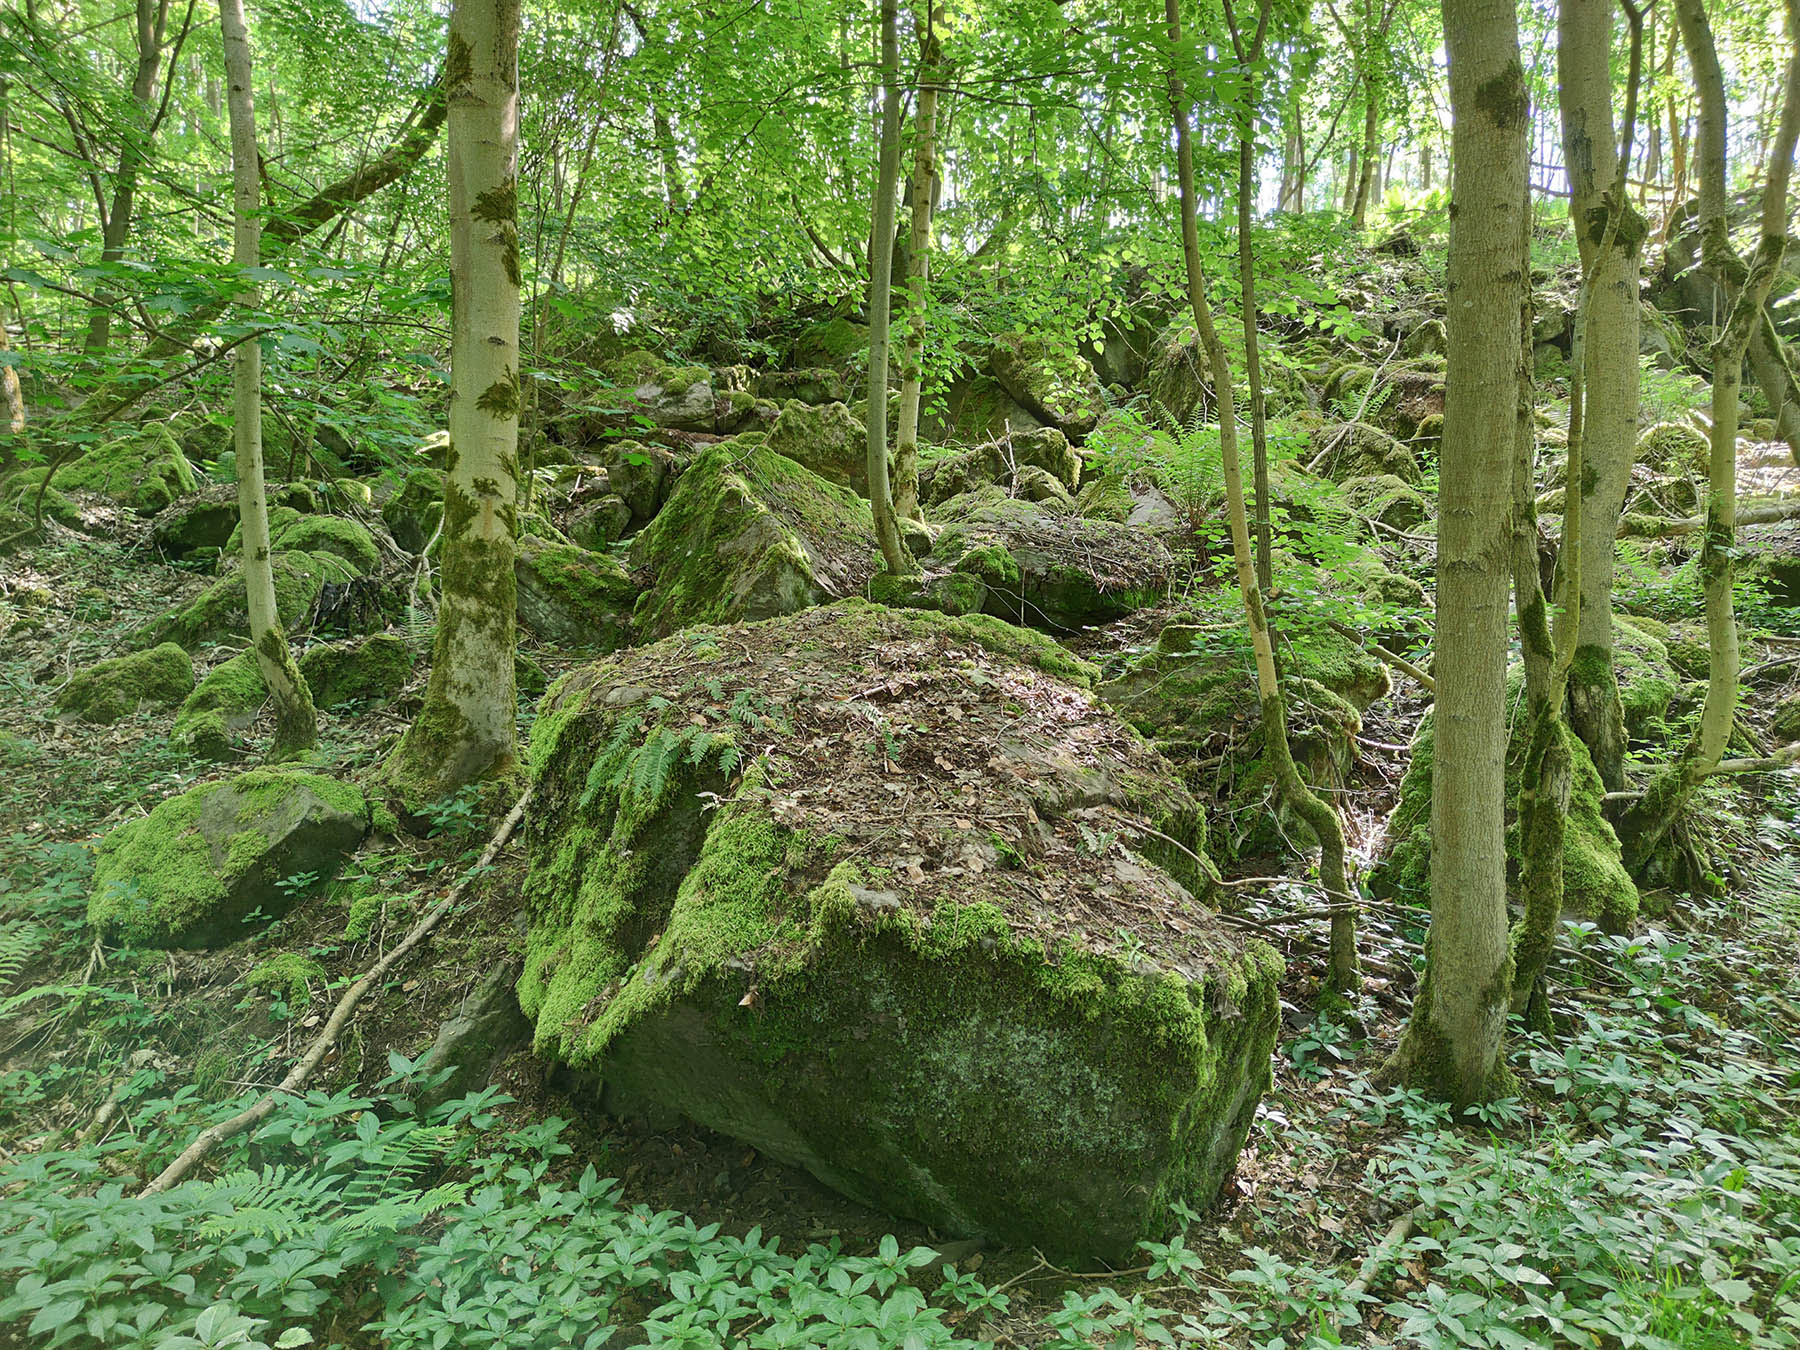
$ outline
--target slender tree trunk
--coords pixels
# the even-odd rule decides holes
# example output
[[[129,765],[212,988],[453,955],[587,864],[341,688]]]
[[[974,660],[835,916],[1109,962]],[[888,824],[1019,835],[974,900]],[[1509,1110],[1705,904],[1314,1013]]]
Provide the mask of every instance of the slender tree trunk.
[[[1366,91],[1364,128],[1360,157],[1360,172],[1356,179],[1354,199],[1352,209],[1352,224],[1359,230],[1366,227],[1368,211],[1375,188],[1380,159],[1379,146],[1380,118],[1379,81],[1371,77],[1365,81]]]
[[[686,212],[688,202],[683,171],[680,164],[677,145],[671,122],[662,103],[658,102],[652,108],[653,128],[663,173],[666,207],[671,218],[682,215]]]
[[[1361,182],[1359,147],[1353,143],[1348,152],[1343,195],[1342,209],[1346,215],[1351,215],[1355,207],[1357,190]]]
[[[875,529],[887,571],[896,576],[917,574],[918,569],[899,534],[890,488],[887,440],[887,410],[892,264],[900,154],[901,102],[898,80],[897,0],[880,0],[880,47],[883,95],[881,112],[876,186],[869,249],[869,317],[870,341],[867,433],[868,482]]]
[[[1222,462],[1235,568],[1254,652],[1265,749],[1274,766],[1284,800],[1313,831],[1321,843],[1321,880],[1332,904],[1327,982],[1332,991],[1347,997],[1359,988],[1360,972],[1356,944],[1354,894],[1349,888],[1341,826],[1336,811],[1305,784],[1293,760],[1287,734],[1285,706],[1278,678],[1264,604],[1253,561],[1238,442],[1232,376],[1224,347],[1216,331],[1208,301],[1198,235],[1194,160],[1185,86],[1172,56],[1167,78],[1176,139],[1181,225],[1189,304],[1208,362],[1217,399]],[[1165,15],[1172,51],[1181,50],[1180,0],[1165,0]]]
[[[281,627],[275,593],[264,480],[261,428],[261,348],[255,338],[238,345],[233,354],[235,442],[240,519],[250,633],[258,669],[275,708],[276,730],[271,758],[289,758],[314,745],[317,736],[315,708]],[[219,0],[232,147],[235,223],[233,261],[242,270],[260,265],[259,172],[250,50],[242,0]],[[244,301],[253,311],[256,306],[256,288],[251,285]]]
[[[1764,188],[1760,243],[1746,273],[1731,244],[1727,211],[1727,106],[1723,76],[1703,0],[1677,0],[1676,13],[1701,106],[1696,151],[1699,178],[1702,261],[1724,294],[1735,275],[1743,277],[1730,312],[1711,349],[1712,372],[1709,485],[1700,563],[1710,652],[1708,685],[1696,731],[1677,760],[1657,775],[1646,792],[1619,823],[1626,867],[1640,872],[1675,821],[1697,785],[1721,760],[1736,716],[1739,652],[1732,592],[1736,546],[1736,448],[1741,368],[1786,246],[1788,190],[1796,139],[1800,134],[1800,0],[1787,0],[1789,37],[1794,46],[1786,69],[1782,108]]]
[[[521,395],[519,332],[521,283],[516,206],[519,0],[453,0],[445,78],[449,109],[449,163],[453,305],[452,373],[443,537],[442,594],[431,674],[422,710],[385,765],[385,777],[408,805],[434,800],[480,778],[509,773],[515,766],[517,438]]]
[[[4,427],[9,437],[20,437],[24,435],[27,423],[26,408],[18,375],[11,365],[0,363],[0,394],[4,399]],[[0,353],[10,350],[5,323],[0,320]],[[0,463],[5,463],[7,457],[0,453]]]
[[[1786,443],[1794,463],[1800,466],[1800,386],[1766,308],[1752,335],[1749,352],[1752,371],[1775,417],[1780,438]]]
[[[133,219],[136,186],[141,167],[148,157],[148,142],[154,110],[152,102],[164,44],[169,0],[137,0],[135,9],[138,58],[131,89],[139,124],[122,129],[120,155],[114,176],[112,204],[102,224],[101,264],[114,264],[122,259]],[[101,305],[91,310],[85,349],[90,356],[104,353],[110,341],[111,308]]]
[[[910,234],[907,258],[906,321],[902,339],[902,382],[897,429],[893,496],[895,514],[901,519],[922,520],[919,499],[919,433],[923,356],[926,336],[932,226],[936,181],[936,120],[939,95],[941,50],[936,30],[941,20],[941,0],[926,0],[920,39],[920,76],[915,117]]]
[[[1237,225],[1242,321],[1251,406],[1253,498],[1257,584],[1265,596],[1272,591],[1272,534],[1264,388],[1262,380],[1252,232],[1256,179],[1255,104],[1260,100],[1254,74],[1249,91],[1250,115],[1238,119],[1239,173],[1237,199]],[[1260,62],[1272,7],[1271,0],[1261,0],[1254,39],[1246,47],[1230,0],[1224,0],[1236,57],[1247,73]]]
[[[1504,827],[1505,694],[1508,642],[1511,484],[1520,375],[1519,321],[1529,274],[1521,212],[1527,204],[1530,112],[1519,52],[1516,9],[1510,0],[1443,0],[1453,120],[1452,220],[1448,262],[1448,393],[1440,474],[1430,920],[1426,969],[1401,1043],[1384,1073],[1462,1107],[1503,1092],[1508,1078],[1501,1050],[1513,968],[1508,933]]]
[[[1613,659],[1612,594],[1617,525],[1636,452],[1639,393],[1640,247],[1647,229],[1626,198],[1612,115],[1613,85],[1611,54],[1614,0],[1560,0],[1558,62],[1564,159],[1571,189],[1570,207],[1589,299],[1585,317],[1581,450],[1584,466],[1579,485],[1582,528],[1579,629],[1569,689],[1571,724],[1589,750],[1608,792],[1623,789],[1625,730]]]

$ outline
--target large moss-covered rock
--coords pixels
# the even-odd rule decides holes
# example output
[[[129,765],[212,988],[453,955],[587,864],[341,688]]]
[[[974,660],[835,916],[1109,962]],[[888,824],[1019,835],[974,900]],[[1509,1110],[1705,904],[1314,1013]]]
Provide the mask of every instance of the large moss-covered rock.
[[[1610,932],[1628,932],[1637,919],[1639,892],[1622,863],[1620,842],[1601,810],[1604,788],[1586,747],[1564,724],[1564,734],[1572,766],[1571,794],[1565,822],[1564,853],[1564,915],[1591,920]],[[1431,807],[1435,736],[1429,713],[1414,736],[1410,764],[1401,782],[1400,799],[1387,823],[1387,850],[1369,877],[1370,890],[1379,897],[1398,897],[1428,904],[1430,892]],[[1514,813],[1530,734],[1529,720],[1520,706],[1523,694],[1522,674],[1516,668],[1509,680],[1508,717],[1511,731],[1506,763],[1507,848],[1509,883],[1517,885],[1521,857],[1520,831]]]
[[[1109,521],[1053,513],[1031,502],[1008,497],[998,486],[989,486],[945,502],[934,515],[945,523],[931,554],[953,570],[976,571],[989,583],[985,611],[1009,621],[1056,631],[1071,631],[1109,621],[1162,598],[1174,564],[1166,547],[1149,534]]]
[[[178,710],[170,735],[171,743],[202,759],[227,760],[237,757],[240,738],[255,721],[268,695],[253,650],[248,648],[209,670]]]
[[[417,663],[415,653],[401,636],[381,633],[362,637],[313,645],[300,657],[299,666],[316,706],[323,708],[387,701],[396,698],[409,682]]]
[[[88,492],[104,495],[140,514],[153,515],[198,486],[194,470],[167,429],[159,424],[148,424],[123,437],[88,450],[54,470],[50,485],[61,492]],[[14,476],[12,485],[36,487],[47,470],[36,467]]]
[[[88,911],[89,924],[104,936],[137,946],[202,947],[223,945],[245,935],[252,915],[267,921],[282,916],[309,886],[330,876],[368,832],[370,817],[367,801],[354,786],[315,773],[260,769],[196,787],[161,803],[147,815],[115,828],[99,845]]]
[[[1120,675],[1100,686],[1099,695],[1129,723],[1154,740],[1197,790],[1213,794],[1209,819],[1213,852],[1222,859],[1283,851],[1291,838],[1311,839],[1309,827],[1281,803],[1276,776],[1266,757],[1266,740],[1252,657],[1239,634],[1224,635],[1188,623],[1167,624],[1152,649],[1132,659]],[[1290,750],[1303,777],[1316,788],[1343,785],[1352,766],[1362,713],[1392,687],[1385,667],[1359,645],[1324,626],[1284,641],[1283,684]]]
[[[802,369],[760,372],[755,377],[754,392],[758,398],[771,400],[780,405],[792,399],[811,405],[847,402],[850,396],[848,386],[838,371],[827,368]]]
[[[1013,334],[995,341],[989,361],[995,378],[1012,398],[1048,425],[1053,426],[1077,441],[1093,429],[1106,406],[1100,383],[1087,359],[1075,351],[1065,349],[1046,339]]]
[[[180,646],[166,642],[150,649],[99,662],[76,673],[56,696],[57,709],[89,723],[109,724],[131,715],[141,706],[172,707],[179,703],[196,684],[192,661]]]
[[[199,494],[177,501],[157,514],[151,525],[151,542],[161,555],[172,560],[188,560],[212,555],[225,547],[238,526],[238,506],[235,489],[224,485],[202,487]]]
[[[802,368],[827,368],[847,375],[866,363],[869,342],[869,331],[866,325],[843,317],[837,317],[811,325],[801,333],[794,345],[791,365]]]
[[[292,552],[333,555],[343,560],[357,575],[368,576],[379,569],[379,551],[368,529],[359,522],[348,517],[305,513],[288,506],[277,506],[269,514],[270,545],[273,553]],[[227,554],[234,557],[241,555],[241,531],[234,527],[226,546]]]
[[[815,406],[790,399],[767,434],[767,449],[783,455],[832,483],[867,496],[868,441],[866,427],[841,402]]]
[[[1422,495],[1395,474],[1381,474],[1347,479],[1342,485],[1344,495],[1360,514],[1398,530],[1412,530],[1430,518],[1430,508]]]
[[[150,621],[133,638],[140,646],[172,641],[189,651],[231,637],[248,638],[247,600],[241,566],[233,562],[226,573],[190,602]],[[357,577],[353,567],[335,554],[285,552],[275,554],[272,561],[278,615],[285,629],[292,631],[304,618],[326,584],[346,585]]]
[[[861,592],[879,565],[868,502],[765,447],[728,442],[708,449],[682,474],[663,509],[632,544],[631,563],[652,577],[634,611],[634,629],[644,638],[660,637],[690,624],[767,618]]]
[[[553,543],[529,534],[520,540],[516,557],[517,607],[520,623],[541,639],[566,647],[610,651],[626,642],[629,617],[641,589],[613,556],[570,545]]]
[[[1022,472],[1030,468],[1044,471],[1071,493],[1080,486],[1082,461],[1063,433],[1053,428],[1034,428],[1011,433],[965,450],[936,456],[920,469],[920,500],[928,506],[938,506],[952,498],[995,483],[1012,490]]]
[[[437,469],[417,468],[408,474],[400,489],[383,504],[381,516],[398,547],[411,554],[423,553],[436,532],[442,518],[443,500],[443,473]]]
[[[518,991],[541,1052],[599,1073],[616,1108],[649,1102],[750,1142],[857,1199],[953,1232],[979,1234],[1073,1258],[1121,1260],[1163,1227],[1171,1200],[1205,1204],[1230,1168],[1266,1083],[1277,1018],[1275,954],[1227,931],[1198,900],[1216,881],[1197,859],[1201,824],[1193,799],[1154,752],[1091,698],[1092,670],[1046,640],[995,621],[891,610],[854,601],[731,630],[699,629],[576,672],[551,689],[534,731],[526,967]]]

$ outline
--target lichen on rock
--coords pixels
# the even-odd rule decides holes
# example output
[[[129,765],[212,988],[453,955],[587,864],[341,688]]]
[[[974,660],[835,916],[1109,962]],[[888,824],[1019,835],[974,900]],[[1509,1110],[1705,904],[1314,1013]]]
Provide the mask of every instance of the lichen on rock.
[[[526,964],[518,992],[542,1053],[599,1072],[616,1109],[647,1101],[746,1140],[856,1198],[958,1233],[976,1233],[1078,1259],[1120,1260],[1162,1227],[1171,1200],[1206,1203],[1230,1168],[1264,1087],[1276,1025],[1277,957],[1225,930],[1201,903],[1217,882],[1198,849],[1203,828],[1194,800],[1156,753],[1091,698],[1092,670],[1040,636],[988,619],[960,619],[851,601],[755,625],[696,629],[573,673],[551,689],[534,730]]]

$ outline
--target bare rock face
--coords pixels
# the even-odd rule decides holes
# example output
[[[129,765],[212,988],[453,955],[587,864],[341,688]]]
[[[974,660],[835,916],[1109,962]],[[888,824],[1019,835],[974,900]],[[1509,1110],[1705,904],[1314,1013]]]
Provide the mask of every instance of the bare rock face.
[[[563,679],[547,696],[535,731],[526,964],[517,990],[540,1053],[599,1074],[612,1110],[651,1105],[745,1140],[863,1202],[961,1234],[979,1234],[1080,1260],[1121,1260],[1165,1226],[1171,1201],[1205,1204],[1230,1171],[1266,1085],[1277,1022],[1278,957],[1228,931],[1204,904],[1218,882],[1200,851],[1201,813],[1164,759],[1092,697],[1093,669],[1042,637],[986,617],[958,618],[849,601],[762,623],[690,630],[649,647],[626,650]]]

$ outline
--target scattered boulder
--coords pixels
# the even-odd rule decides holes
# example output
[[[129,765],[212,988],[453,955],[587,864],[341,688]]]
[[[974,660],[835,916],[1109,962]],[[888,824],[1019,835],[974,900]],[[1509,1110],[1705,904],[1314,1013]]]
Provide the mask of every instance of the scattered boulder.
[[[216,947],[243,936],[252,915],[268,921],[282,916],[310,886],[329,877],[362,840],[370,827],[370,809],[361,792],[349,784],[310,772],[258,769],[205,784],[164,801],[148,814],[115,828],[99,845],[88,911],[88,923],[105,937],[141,947]],[[304,877],[304,884],[277,884]]]
[[[154,515],[185,494],[195,491],[198,484],[194,471],[167,428],[159,424],[148,424],[119,439],[96,446],[54,470],[50,481],[53,488],[62,492],[89,492],[105,496],[143,516]],[[21,471],[10,480],[9,489],[38,486],[48,467],[40,467]]]
[[[515,565],[519,622],[541,639],[566,647],[610,651],[626,642],[629,616],[641,590],[614,557],[575,546],[550,542],[531,534],[520,539]]]
[[[231,560],[224,574],[188,603],[152,620],[132,637],[140,647],[172,641],[189,651],[231,637],[248,638],[247,604],[241,564]],[[345,586],[357,579],[353,567],[334,554],[287,552],[275,554],[272,560],[278,617],[290,634],[302,623],[327,584]]]
[[[676,456],[666,447],[627,440],[610,443],[601,451],[600,461],[606,475],[608,491],[619,496],[629,509],[629,529],[639,529],[653,518],[665,500],[677,474],[678,466]]]
[[[1077,442],[1093,429],[1106,407],[1104,393],[1091,365],[1079,352],[1063,348],[1046,339],[1014,334],[996,340],[989,358],[994,377],[1012,398],[1043,421]]]
[[[1032,503],[1008,497],[998,486],[989,486],[945,502],[935,515],[945,526],[935,541],[931,556],[954,570],[976,570],[972,562],[982,560],[980,571],[989,587],[984,606],[986,613],[1029,626],[1067,632],[1112,620],[1162,599],[1173,568],[1173,559],[1162,542],[1132,527],[1076,515],[1058,515]],[[1003,556],[1008,562],[989,566],[986,561]]]
[[[422,554],[438,529],[443,514],[443,475],[440,469],[417,468],[408,473],[400,489],[382,505],[381,516],[397,546],[409,554]]]
[[[1359,514],[1399,530],[1409,531],[1430,519],[1430,508],[1422,495],[1396,475],[1382,474],[1346,479],[1341,486],[1345,496]]]
[[[417,1063],[421,1076],[449,1071],[445,1080],[421,1093],[420,1107],[423,1111],[481,1090],[489,1084],[496,1070],[508,1056],[531,1045],[532,1025],[520,1010],[514,988],[520,973],[516,962],[497,965],[464,997],[456,1012],[442,1020],[432,1044]]]
[[[1707,436],[1696,428],[1686,423],[1662,422],[1645,429],[1639,436],[1637,447],[1637,462],[1660,474],[1680,478],[1693,478],[1704,482],[1709,476],[1710,448]]]
[[[150,535],[152,545],[163,557],[172,561],[186,561],[214,555],[223,550],[236,531],[238,523],[238,506],[235,488],[224,485],[202,487],[198,494],[176,501],[158,513],[152,521]]]
[[[209,670],[178,710],[170,735],[170,743],[201,759],[228,760],[238,758],[240,738],[256,720],[268,695],[253,650],[248,648]]]
[[[1400,353],[1407,357],[1433,355],[1444,356],[1447,352],[1447,335],[1443,319],[1432,318],[1421,323],[1410,331],[1403,340]]]
[[[865,363],[869,346],[868,326],[843,317],[836,317],[812,325],[803,331],[795,343],[790,364],[796,368],[828,368],[845,375],[852,374]]]
[[[940,427],[933,418],[929,427],[922,425],[922,432],[936,432],[926,438],[967,445],[975,445],[990,442],[1009,433],[1031,430],[1044,426],[1039,418],[1015,401],[999,381],[990,376],[984,375],[954,382],[946,392],[946,415]]]
[[[362,637],[312,645],[302,655],[297,663],[317,708],[391,701],[404,690],[417,663],[412,648],[398,635],[379,633]]]
[[[1332,480],[1343,483],[1352,479],[1390,475],[1409,485],[1420,483],[1422,474],[1413,450],[1387,432],[1366,422],[1331,424],[1314,432],[1315,443],[1322,449],[1333,446],[1321,468]]]
[[[698,432],[714,432],[717,415],[711,372],[703,366],[662,366],[642,375],[631,390],[631,415],[647,417],[659,427],[671,430]]]
[[[1800,690],[1784,697],[1776,707],[1769,724],[1771,732],[1779,744],[1788,745],[1800,741]]]
[[[57,709],[88,723],[111,724],[131,715],[142,706],[164,708],[177,706],[195,686],[194,669],[187,652],[174,643],[162,643],[148,650],[100,661],[76,673],[56,696]]]
[[[634,630],[648,640],[693,624],[766,618],[862,592],[879,564],[868,502],[764,446],[728,442],[709,448],[682,473],[661,512],[634,540],[630,563],[649,577],[634,612]]]
[[[753,391],[757,397],[783,404],[792,399],[810,405],[846,403],[850,396],[846,382],[838,371],[828,368],[760,372],[755,378]]]
[[[1053,428],[1025,429],[984,442],[967,450],[937,456],[920,468],[920,499],[927,506],[938,506],[954,497],[994,483],[1010,490],[1018,484],[1020,474],[1033,467],[1053,478],[1066,491],[1072,492],[1081,481],[1082,461],[1063,433]]]
[[[625,537],[632,528],[633,514],[630,505],[617,493],[606,492],[599,495],[584,498],[572,509],[567,519],[566,529],[571,542],[585,549],[602,550]]]
[[[1200,902],[1217,883],[1198,851],[1201,822],[1193,798],[1153,751],[1091,698],[1092,670],[1050,642],[1002,624],[849,602],[732,630],[698,629],[575,672],[552,689],[533,734],[536,795],[528,833],[526,965],[518,993],[541,1053],[599,1074],[611,1109],[675,1111],[802,1168],[854,1199],[953,1232],[1042,1249],[1060,1259],[1122,1261],[1163,1229],[1172,1199],[1204,1206],[1230,1170],[1270,1076],[1280,962],[1268,948],[1230,932]]]
[[[825,480],[868,496],[868,432],[863,422],[854,417],[843,402],[813,406],[792,399],[784,407],[767,435],[766,448],[799,464]]]
[[[359,522],[342,516],[307,514],[288,506],[276,506],[269,513],[270,546],[273,553],[292,552],[329,554],[342,559],[357,576],[373,575],[380,566],[379,551],[368,529]],[[241,554],[241,528],[234,527],[225,547],[226,554],[235,557]]]

